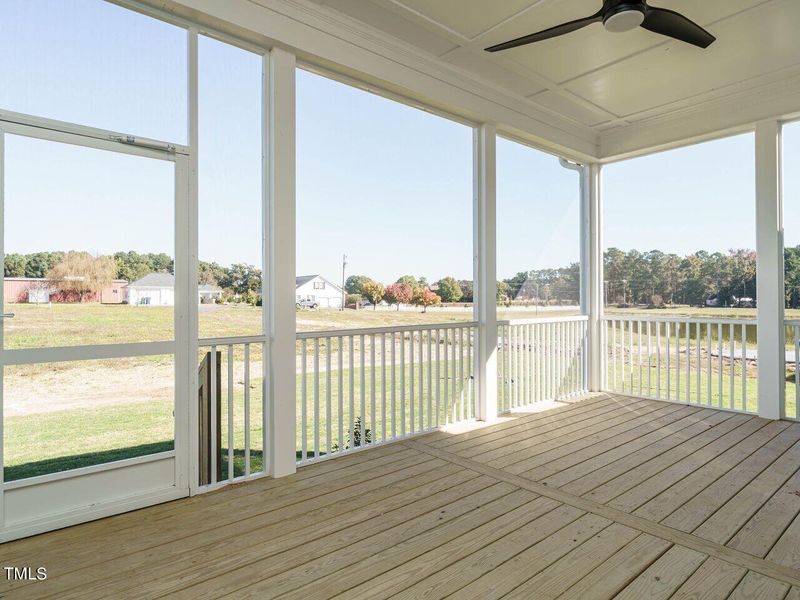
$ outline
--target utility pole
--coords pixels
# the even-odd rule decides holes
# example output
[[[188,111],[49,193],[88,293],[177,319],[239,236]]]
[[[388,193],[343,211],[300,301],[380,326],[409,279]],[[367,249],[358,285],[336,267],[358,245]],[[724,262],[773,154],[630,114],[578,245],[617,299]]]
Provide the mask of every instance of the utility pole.
[[[346,260],[347,258],[346,254],[343,254],[342,265],[342,287],[341,285],[342,295],[340,311],[344,311],[345,309],[346,292],[345,289],[345,271],[347,264]]]

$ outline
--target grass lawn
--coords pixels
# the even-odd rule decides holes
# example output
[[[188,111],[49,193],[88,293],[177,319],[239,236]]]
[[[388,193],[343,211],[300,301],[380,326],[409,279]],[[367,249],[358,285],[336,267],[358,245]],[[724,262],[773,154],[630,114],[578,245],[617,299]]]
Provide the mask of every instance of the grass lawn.
[[[75,362],[6,368],[5,445],[5,479],[12,480],[157,452],[173,448],[172,395],[162,393],[165,383],[170,390],[171,357],[145,357],[110,361]],[[360,367],[358,359],[352,372],[345,357],[340,383],[334,352],[330,382],[323,368],[317,381],[310,372],[305,378],[305,456],[332,451],[350,444],[350,422],[362,418],[374,442],[395,434],[436,425],[437,383],[439,391],[438,423],[453,419],[454,410],[460,417],[471,416],[471,383],[466,367],[462,378],[460,362],[456,361],[456,377],[441,371],[438,380],[428,362],[414,366],[413,421],[412,416],[411,366],[405,366],[403,387],[399,365],[395,365],[395,409],[391,408],[390,364],[385,382],[381,365]],[[160,340],[172,338],[172,308],[87,305],[13,305],[18,318],[6,322],[6,348],[20,348]],[[318,331],[428,323],[454,323],[472,320],[471,312],[371,311],[330,310],[298,311],[298,329]],[[261,320],[260,307],[203,306],[201,312],[201,336],[257,335]],[[746,395],[742,397],[740,360],[734,366],[732,397],[730,366],[726,359],[722,373],[722,394],[719,390],[716,358],[712,359],[710,405],[755,408],[757,389],[756,366],[748,364]],[[251,347],[251,471],[262,469],[261,368],[260,347]],[[234,467],[237,475],[243,472],[245,426],[242,352],[239,347],[234,354]],[[754,318],[755,310],[674,308],[665,310],[608,310],[610,315]],[[657,371],[654,362],[642,366],[641,382],[645,393],[649,371],[652,396],[660,380],[662,395],[666,397],[667,379],[665,364]],[[298,456],[303,453],[302,376],[297,374]],[[227,398],[223,398],[221,464],[227,469]],[[787,373],[787,412],[795,414],[793,373]],[[639,393],[639,365],[626,375],[626,389]],[[700,373],[700,400],[708,401],[707,372]],[[669,379],[670,396],[675,399],[677,380],[674,364]],[[222,357],[223,392],[227,393],[227,355]],[[755,327],[748,327],[748,348],[756,348]],[[690,389],[692,401],[698,401],[694,367]],[[685,362],[681,374],[681,398],[686,397]],[[511,318],[533,318],[530,311],[517,311]],[[727,350],[729,328],[723,326],[722,343]],[[385,383],[387,405],[385,411],[380,408]],[[787,318],[800,318],[800,311],[787,311]],[[694,327],[689,335],[693,348],[697,341]],[[712,328],[712,348],[716,348],[716,328]],[[321,367],[327,349],[321,341]],[[622,389],[620,364],[617,389]],[[707,342],[701,330],[701,347]],[[314,413],[320,426],[314,429]],[[458,386],[453,400],[453,382]]]

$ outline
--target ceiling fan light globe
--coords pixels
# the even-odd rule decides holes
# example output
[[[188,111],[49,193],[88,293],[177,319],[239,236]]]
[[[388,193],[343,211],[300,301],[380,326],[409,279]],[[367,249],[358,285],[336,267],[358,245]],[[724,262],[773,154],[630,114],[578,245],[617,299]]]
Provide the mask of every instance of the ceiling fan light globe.
[[[609,32],[614,33],[620,33],[632,30],[640,26],[644,20],[644,12],[636,8],[629,8],[610,15],[603,21],[604,28]]]

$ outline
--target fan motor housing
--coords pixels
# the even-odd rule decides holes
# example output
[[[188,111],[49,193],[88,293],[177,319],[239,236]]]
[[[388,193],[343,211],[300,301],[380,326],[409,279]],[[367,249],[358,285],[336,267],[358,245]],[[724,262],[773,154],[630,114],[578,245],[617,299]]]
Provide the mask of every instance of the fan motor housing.
[[[633,3],[623,2],[613,6],[606,8],[603,17],[603,24],[605,29],[610,32],[615,33],[627,32],[640,26],[644,20],[645,16],[645,9],[643,3]]]

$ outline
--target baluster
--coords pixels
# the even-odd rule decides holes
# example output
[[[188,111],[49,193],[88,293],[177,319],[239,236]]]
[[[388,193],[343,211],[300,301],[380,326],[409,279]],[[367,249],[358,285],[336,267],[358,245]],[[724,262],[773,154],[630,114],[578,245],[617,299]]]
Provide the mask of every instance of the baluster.
[[[414,332],[411,330],[409,341],[409,392],[409,409],[410,417],[409,430],[412,434],[416,430],[415,417],[415,371]]]
[[[458,421],[457,404],[457,400],[458,386],[456,376],[457,361],[456,360],[456,331],[454,328],[452,331],[451,358],[451,392],[452,396],[450,400],[452,408],[452,413],[454,422]]]
[[[717,323],[718,349],[718,406],[723,407],[723,341],[722,337],[723,329],[723,324],[719,322]]]
[[[391,405],[392,425],[391,429],[392,439],[396,439],[396,423],[397,419],[396,406],[396,393],[395,389],[396,373],[396,345],[395,334],[393,331],[391,334]]]
[[[386,374],[386,333],[382,333],[381,336],[381,412],[381,441],[386,441],[386,405],[387,397]]]
[[[371,334],[370,337],[370,415],[372,442],[376,441],[377,434],[376,419],[376,369],[375,334]],[[365,439],[363,443],[367,443]]]
[[[440,391],[441,387],[440,368],[440,359],[441,351],[440,353],[441,339],[441,331],[438,327],[436,330],[436,342],[435,347],[436,351],[435,360],[435,368],[436,390],[435,396],[436,404],[436,416],[435,420],[437,428],[440,426],[441,402],[441,396]]]
[[[244,344],[244,434],[245,438],[244,443],[245,447],[244,464],[244,475],[247,479],[251,473],[251,441],[250,406],[251,402],[250,391],[250,343]]]
[[[234,395],[233,358],[233,344],[227,346],[227,376],[228,382],[227,389],[227,409],[228,421],[227,426],[227,449],[228,461],[227,470],[228,480],[234,479],[234,406],[233,399]]]
[[[434,421],[432,413],[432,399],[433,395],[432,380],[433,359],[432,358],[432,336],[433,330],[427,330],[427,373],[428,377],[427,386],[427,402],[428,424],[429,429],[434,427]]]
[[[418,398],[419,408],[418,412],[419,430],[420,431],[424,430],[424,397],[423,393],[424,383],[424,372],[423,349],[423,337],[424,331],[420,330],[418,333],[418,348],[419,366],[418,389]]]
[[[742,323],[741,328],[741,334],[742,338],[741,347],[742,360],[741,367],[741,378],[742,410],[748,410],[747,401],[747,327],[746,323]]]
[[[349,416],[349,441],[351,449],[354,447],[355,439],[355,377],[354,370],[355,340],[355,336],[348,336],[349,344]]]
[[[339,453],[345,448],[344,433],[344,389],[343,374],[344,370],[343,357],[343,352],[344,340],[342,336],[337,337],[338,379],[338,387],[337,396],[338,400],[337,409],[338,438],[337,439]]]
[[[326,397],[325,401],[326,413],[326,429],[325,433],[326,439],[326,454],[330,454],[332,450],[332,408],[331,404],[332,400],[331,395],[331,347],[332,341],[330,337],[325,337],[326,351],[326,379],[325,383],[326,387]]]
[[[734,409],[735,405],[735,338],[734,323],[729,323],[729,333],[730,371],[730,391],[729,408]]]
[[[688,320],[686,323],[686,396],[685,398],[687,403],[691,403],[691,380],[690,382],[691,374],[691,340],[690,338],[691,324]]]
[[[405,367],[405,333],[401,331],[400,336],[401,343],[400,348],[400,430],[401,437],[405,437],[406,429],[406,406]]]
[[[360,413],[359,428],[360,444],[364,447],[366,444],[365,434],[366,424],[366,364],[365,336],[360,334],[359,341],[360,367]]]
[[[612,352],[613,380],[612,391],[617,391],[617,340],[616,342],[617,334],[617,325],[615,320],[611,320],[612,336]]]
[[[319,338],[314,338],[314,404],[313,408],[314,448],[314,458],[319,459],[320,443],[319,420],[320,416],[319,395]]]
[[[210,425],[211,449],[211,482],[212,484],[217,482],[218,461],[220,457],[217,449],[219,444],[219,440],[217,440],[217,423],[221,416],[217,414],[217,404],[216,399],[219,392],[217,388],[217,358],[216,345],[211,345],[210,366],[211,388],[211,421]]]

